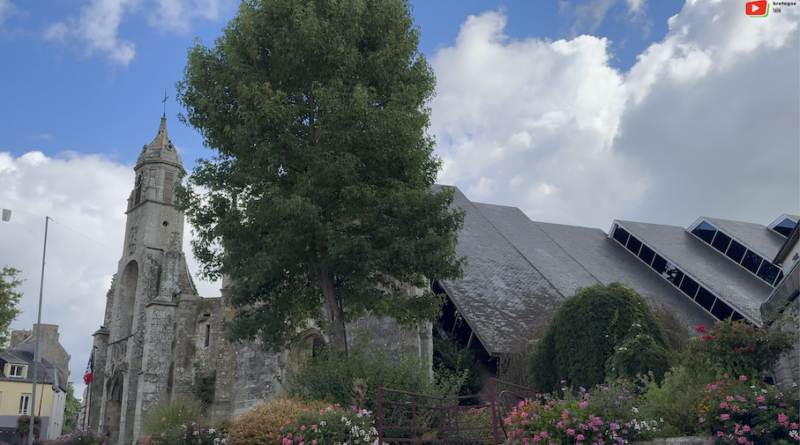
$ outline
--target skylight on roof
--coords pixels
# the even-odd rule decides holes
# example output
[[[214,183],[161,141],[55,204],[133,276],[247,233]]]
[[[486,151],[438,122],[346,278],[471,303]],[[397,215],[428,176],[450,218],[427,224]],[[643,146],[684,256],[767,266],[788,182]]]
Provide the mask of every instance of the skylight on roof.
[[[780,234],[785,237],[788,237],[791,232],[795,227],[797,223],[789,218],[784,218],[784,219],[770,228],[774,231]]]

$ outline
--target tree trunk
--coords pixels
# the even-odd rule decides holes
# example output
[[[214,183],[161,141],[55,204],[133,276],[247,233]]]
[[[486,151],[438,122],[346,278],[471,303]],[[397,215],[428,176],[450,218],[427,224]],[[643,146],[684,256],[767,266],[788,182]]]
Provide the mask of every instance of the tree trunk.
[[[328,322],[328,335],[331,345],[334,349],[342,351],[346,354],[348,354],[347,342],[343,307],[341,299],[337,294],[335,289],[333,276],[328,273],[322,273],[319,278],[324,296],[324,306]]]

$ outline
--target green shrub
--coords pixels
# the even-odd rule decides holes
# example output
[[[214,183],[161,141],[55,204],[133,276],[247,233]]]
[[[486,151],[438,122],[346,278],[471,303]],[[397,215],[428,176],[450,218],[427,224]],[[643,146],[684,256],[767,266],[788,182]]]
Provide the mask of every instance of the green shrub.
[[[673,368],[670,372],[666,373],[664,379],[661,383],[650,381],[644,396],[645,404],[642,409],[652,418],[663,418],[665,422],[661,430],[661,437],[675,437],[696,435],[700,433],[697,421],[696,408],[702,399],[702,391],[705,387],[705,382],[699,380],[686,370],[685,366],[678,366]]]
[[[456,395],[466,396],[478,394],[483,387],[483,383],[478,370],[480,365],[477,360],[474,352],[470,349],[451,338],[445,332],[434,335],[433,340],[434,351],[433,362],[434,368],[438,370],[443,369],[457,375],[466,374],[465,381],[463,385]]]
[[[202,423],[204,419],[205,405],[200,401],[193,399],[178,399],[168,403],[160,403],[145,412],[142,419],[142,432],[146,434],[152,434],[164,432],[180,425],[195,423]]]
[[[104,445],[108,439],[108,437],[97,431],[86,428],[82,428],[71,431],[73,432],[67,434],[46,443],[50,445]]]
[[[775,329],[759,328],[743,322],[726,321],[717,323],[708,332],[704,326],[699,326],[695,329],[703,336],[691,340],[684,354],[684,361],[690,372],[705,383],[713,382],[722,378],[724,374],[735,375],[744,375],[752,379],[757,378],[762,372],[769,371],[777,359],[783,354],[789,352],[796,339],[792,333]]]
[[[323,400],[332,404],[338,403],[344,406],[355,406],[373,411],[377,406],[377,388],[381,387],[429,395],[450,395],[457,394],[466,378],[466,373],[459,375],[442,368],[437,369],[436,378],[431,382],[428,368],[416,358],[389,359],[383,350],[377,353],[367,351],[361,346],[352,347],[349,356],[325,346],[299,366],[298,370],[289,374],[284,385],[288,394],[297,396],[304,400]]]
[[[551,391],[560,386],[558,382],[563,378],[569,387],[591,387],[602,383],[607,379],[606,364],[619,346],[638,335],[648,335],[660,350],[652,352],[673,354],[662,326],[645,300],[630,288],[618,283],[613,283],[608,286],[600,285],[579,289],[576,295],[566,299],[556,313],[551,324],[537,345],[531,361],[532,383],[538,390]],[[652,370],[647,363],[638,370],[645,371]],[[665,360],[671,360],[659,356],[657,366]],[[625,357],[619,357],[616,362],[626,362]]]
[[[281,445],[280,428],[284,427],[287,421],[293,421],[305,410],[313,410],[317,411],[329,405],[323,402],[304,402],[297,398],[289,398],[285,396],[281,396],[268,402],[261,403],[235,420],[230,424],[229,429],[227,445]]]

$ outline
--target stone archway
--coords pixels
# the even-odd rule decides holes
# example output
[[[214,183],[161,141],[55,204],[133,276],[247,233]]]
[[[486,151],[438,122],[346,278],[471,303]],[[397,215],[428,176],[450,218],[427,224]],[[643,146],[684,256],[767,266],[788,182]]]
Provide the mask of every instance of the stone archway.
[[[120,283],[120,301],[122,320],[121,338],[124,338],[132,334],[134,316],[135,314],[135,302],[139,276],[138,265],[137,261],[131,261],[124,269]]]
[[[315,329],[308,329],[300,334],[300,341],[291,349],[289,359],[292,370],[296,372],[300,369],[299,368],[308,358],[316,355],[321,347],[325,345],[325,340],[321,332]]]

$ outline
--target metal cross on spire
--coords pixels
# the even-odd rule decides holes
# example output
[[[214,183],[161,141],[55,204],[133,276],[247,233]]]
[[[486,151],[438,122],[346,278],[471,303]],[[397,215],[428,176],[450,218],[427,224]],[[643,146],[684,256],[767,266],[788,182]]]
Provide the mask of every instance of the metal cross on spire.
[[[163,117],[164,116],[166,116],[166,112],[165,114],[166,108],[166,103],[169,97],[167,94],[167,90],[165,86],[165,93],[162,102],[164,105]]]

